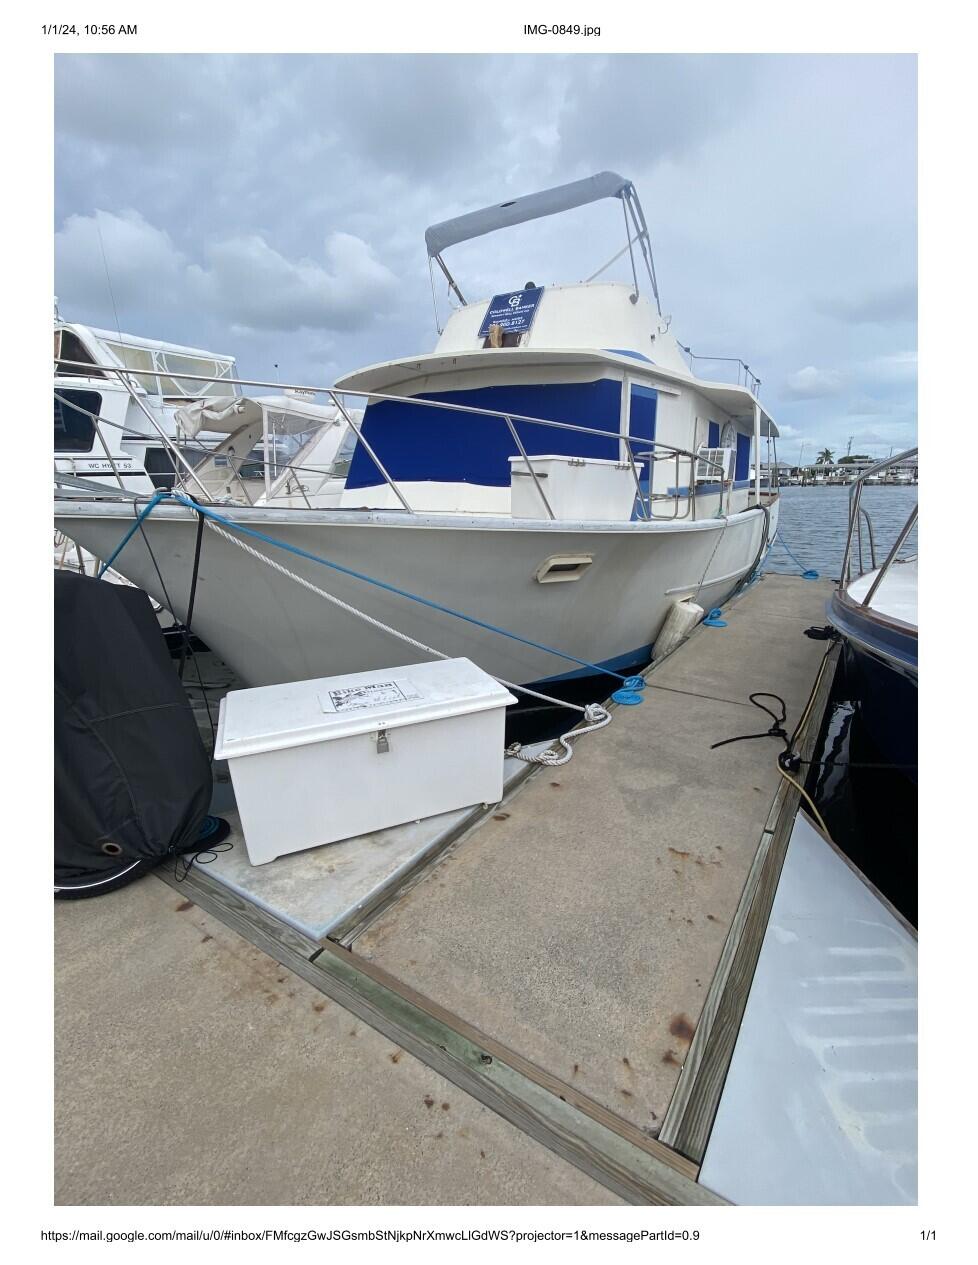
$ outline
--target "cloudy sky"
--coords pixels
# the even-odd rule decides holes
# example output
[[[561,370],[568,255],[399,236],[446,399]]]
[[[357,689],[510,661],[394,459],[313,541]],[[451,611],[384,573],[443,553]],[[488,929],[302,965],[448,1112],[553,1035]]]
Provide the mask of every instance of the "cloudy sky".
[[[809,459],[819,447],[882,454],[916,440],[916,66],[911,56],[444,56],[60,56],[56,58],[56,288],[64,317],[106,327],[116,327],[103,253],[122,330],[235,354],[244,376],[321,384],[365,363],[431,350],[436,334],[422,233],[429,223],[608,168],[634,180],[649,221],[663,306],[679,339],[704,355],[741,355],[762,380],[761,395],[785,434],[779,455]],[[445,256],[468,299],[524,284],[582,280],[600,266],[624,241],[619,208],[608,202],[456,247]]]

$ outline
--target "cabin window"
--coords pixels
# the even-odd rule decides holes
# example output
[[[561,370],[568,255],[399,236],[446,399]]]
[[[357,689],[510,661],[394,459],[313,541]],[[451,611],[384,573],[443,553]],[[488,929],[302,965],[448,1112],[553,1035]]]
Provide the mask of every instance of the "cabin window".
[[[126,369],[135,371],[132,376],[141,388],[151,395],[160,395],[156,377],[151,373],[154,369],[153,353],[149,349],[135,347],[117,342],[106,340],[106,345]]]
[[[54,400],[54,452],[71,452],[76,453],[91,452],[95,437],[95,421],[90,414],[99,415],[102,397],[98,392],[73,390],[57,390]]]
[[[183,400],[236,394],[238,388],[227,382],[234,369],[234,361],[141,347],[106,339],[106,345],[125,368],[132,371],[132,377],[148,394]],[[194,375],[185,378],[181,374]]]
[[[54,345],[54,360],[81,362],[86,366],[91,365],[91,369],[56,364],[55,369],[56,373],[63,376],[104,377],[102,371],[98,369],[92,356],[76,334],[66,329],[55,330]]]
[[[147,447],[144,454],[144,467],[155,487],[159,489],[172,490],[176,481],[176,463],[169,450],[161,447]],[[196,468],[209,454],[194,449],[183,453],[189,465]],[[181,472],[186,474],[186,468],[181,465]]]
[[[348,474],[353,456],[357,443],[357,437],[354,431],[348,430],[340,444],[330,471],[330,477],[344,477]]]
[[[483,349],[495,347],[506,348],[516,347],[520,345],[522,338],[522,332],[518,331],[503,331],[498,337],[499,341],[494,342],[492,335],[487,335],[482,344]]]
[[[217,397],[234,395],[236,389],[223,380],[232,375],[233,362],[184,354],[171,351],[156,353],[159,367],[168,371],[169,376],[160,379],[160,388],[163,395],[181,398]],[[192,375],[184,379],[183,374]]]

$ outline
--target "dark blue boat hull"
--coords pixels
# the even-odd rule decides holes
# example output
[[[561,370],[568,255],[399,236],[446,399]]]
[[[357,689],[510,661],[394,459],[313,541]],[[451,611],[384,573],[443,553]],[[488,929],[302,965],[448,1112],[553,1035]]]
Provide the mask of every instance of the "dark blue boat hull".
[[[915,782],[917,777],[917,631],[894,620],[889,620],[837,593],[827,605],[828,619],[844,638],[847,671],[860,720],[884,762],[898,767],[900,772]]]

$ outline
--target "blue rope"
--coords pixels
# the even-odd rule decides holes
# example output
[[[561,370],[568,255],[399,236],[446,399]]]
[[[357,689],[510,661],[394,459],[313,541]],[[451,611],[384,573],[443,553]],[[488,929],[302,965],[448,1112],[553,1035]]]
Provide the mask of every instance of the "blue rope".
[[[240,533],[367,583],[492,632],[614,678],[631,690],[645,689],[645,680],[640,676],[625,676],[612,670],[579,658],[486,622],[319,556],[236,522],[180,494],[160,490],[148,503],[103,567],[100,575],[110,566],[144,520],[162,500],[173,500],[201,515]]]
[[[107,561],[101,566],[97,578],[101,579],[110,568],[112,564],[141,525],[143,521],[162,500],[167,498],[172,494],[161,490],[154,495],[145,508],[137,517],[132,526],[126,533]]]
[[[811,568],[806,568],[782,538],[779,530],[776,534],[773,543],[779,543],[789,556],[799,568],[802,573],[803,578],[807,580],[814,580],[819,578],[819,572]]]

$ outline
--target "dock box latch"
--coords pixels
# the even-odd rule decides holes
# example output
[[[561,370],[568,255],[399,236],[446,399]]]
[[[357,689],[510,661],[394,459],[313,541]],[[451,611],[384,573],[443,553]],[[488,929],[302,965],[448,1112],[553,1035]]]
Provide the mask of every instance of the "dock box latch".
[[[390,746],[388,730],[385,727],[377,731],[376,740],[376,750],[378,754],[388,753],[390,750]]]

